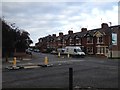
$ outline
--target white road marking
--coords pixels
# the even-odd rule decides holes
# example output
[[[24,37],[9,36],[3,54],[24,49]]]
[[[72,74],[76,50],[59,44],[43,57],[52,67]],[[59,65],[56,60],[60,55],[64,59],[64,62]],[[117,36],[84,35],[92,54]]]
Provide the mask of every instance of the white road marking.
[[[24,69],[33,68],[37,68],[41,66],[24,66]]]

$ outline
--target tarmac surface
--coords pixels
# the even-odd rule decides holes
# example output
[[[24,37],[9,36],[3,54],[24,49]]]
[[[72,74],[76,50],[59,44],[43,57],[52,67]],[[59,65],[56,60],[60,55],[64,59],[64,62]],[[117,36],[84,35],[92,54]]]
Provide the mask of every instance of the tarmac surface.
[[[68,90],[69,86],[69,68],[73,68],[73,86],[74,90],[78,90],[78,88],[87,88],[91,87],[96,88],[118,88],[118,68],[119,70],[118,63],[119,59],[111,59],[94,57],[90,57],[86,56],[85,58],[71,58],[73,57],[68,58],[67,56],[63,56],[59,57],[56,55],[40,53],[33,53],[34,57],[32,58],[20,60],[17,60],[17,65],[22,66],[27,68],[16,70],[9,70],[5,68],[12,65],[12,58],[10,59],[8,63],[7,63],[3,61],[2,68],[2,88],[67,88]],[[47,67],[43,67],[40,65],[44,65],[44,59],[47,55],[48,59],[48,64],[51,65]]]

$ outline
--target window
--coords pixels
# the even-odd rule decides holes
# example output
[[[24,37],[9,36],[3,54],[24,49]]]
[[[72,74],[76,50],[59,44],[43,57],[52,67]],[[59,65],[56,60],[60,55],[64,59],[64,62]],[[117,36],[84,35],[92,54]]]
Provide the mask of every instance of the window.
[[[81,52],[81,49],[74,49],[74,52],[78,53],[76,52]]]
[[[61,40],[59,36],[58,39],[59,40]]]
[[[40,39],[40,42],[42,42],[42,39]]]
[[[49,42],[47,42],[47,48],[51,47],[50,46]]]
[[[55,42],[55,39],[52,39],[52,42]]]
[[[64,39],[63,40],[62,38],[61,43],[64,47]]]
[[[108,47],[106,47],[106,53],[108,53]]]
[[[63,48],[61,52],[64,53],[65,49],[64,51]]]
[[[105,53],[104,52],[104,47],[101,47],[101,54]]]
[[[99,37],[98,36],[97,41],[98,44],[103,43],[103,37]]]
[[[69,45],[73,45],[72,42],[72,38],[70,36],[69,41]]]
[[[77,39],[76,41],[76,45],[81,45],[81,40]]]
[[[67,47],[66,52],[68,52],[68,48]]]
[[[93,47],[87,47],[87,53],[89,54],[93,54]]]
[[[76,41],[77,40],[80,38],[76,37]]]
[[[69,39],[70,43],[72,42],[72,38]]]
[[[100,54],[100,47],[97,47],[97,54]]]
[[[65,41],[66,40],[62,39],[62,42],[65,43]]]
[[[66,41],[65,42],[66,44]]]
[[[87,43],[93,43],[93,38],[91,37],[87,37]]]
[[[75,52],[77,53],[77,50],[75,48],[74,51]]]
[[[104,54],[105,52],[104,51],[104,47],[97,47],[97,54]]]

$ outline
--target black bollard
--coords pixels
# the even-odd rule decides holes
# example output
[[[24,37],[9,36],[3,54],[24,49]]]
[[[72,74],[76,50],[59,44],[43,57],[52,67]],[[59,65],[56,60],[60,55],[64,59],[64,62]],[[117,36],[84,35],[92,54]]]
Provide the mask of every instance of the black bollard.
[[[73,68],[69,68],[69,90],[73,90]]]

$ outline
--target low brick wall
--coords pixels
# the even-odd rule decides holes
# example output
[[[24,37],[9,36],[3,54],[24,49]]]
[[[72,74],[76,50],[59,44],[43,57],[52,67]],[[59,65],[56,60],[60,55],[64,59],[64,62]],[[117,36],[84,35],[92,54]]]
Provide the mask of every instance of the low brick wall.
[[[112,58],[120,58],[120,51],[112,51]],[[107,57],[110,58],[111,56],[110,57],[110,52],[109,50]]]
[[[29,55],[24,52],[16,52],[18,53],[14,53],[14,57],[18,58],[22,60],[24,58],[32,58],[32,55]]]

